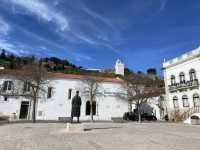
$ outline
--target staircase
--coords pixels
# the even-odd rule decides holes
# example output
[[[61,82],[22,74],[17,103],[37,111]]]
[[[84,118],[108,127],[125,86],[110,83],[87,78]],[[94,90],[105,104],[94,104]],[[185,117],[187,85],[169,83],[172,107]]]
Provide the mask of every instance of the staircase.
[[[183,121],[189,118],[189,116],[190,118],[192,114],[196,113],[200,113],[200,106],[196,106],[191,108],[190,108],[181,115],[182,117],[182,119]]]

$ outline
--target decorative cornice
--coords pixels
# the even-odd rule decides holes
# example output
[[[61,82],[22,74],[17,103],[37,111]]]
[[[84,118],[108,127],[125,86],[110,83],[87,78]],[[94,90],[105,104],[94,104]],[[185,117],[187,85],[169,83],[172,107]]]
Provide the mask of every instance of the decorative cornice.
[[[196,58],[200,57],[200,47],[198,47],[198,48],[184,54],[180,56],[173,59],[167,61],[163,63],[163,68],[162,68],[163,70],[177,65],[193,59]]]

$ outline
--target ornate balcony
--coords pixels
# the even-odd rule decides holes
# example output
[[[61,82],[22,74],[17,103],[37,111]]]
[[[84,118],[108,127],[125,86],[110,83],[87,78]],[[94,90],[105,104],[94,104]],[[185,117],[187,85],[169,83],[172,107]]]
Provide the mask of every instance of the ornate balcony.
[[[199,84],[198,79],[195,79],[195,80],[183,82],[181,83],[176,83],[172,85],[169,85],[169,90],[170,92],[174,92],[178,90],[181,90],[190,88],[194,88],[199,87]]]

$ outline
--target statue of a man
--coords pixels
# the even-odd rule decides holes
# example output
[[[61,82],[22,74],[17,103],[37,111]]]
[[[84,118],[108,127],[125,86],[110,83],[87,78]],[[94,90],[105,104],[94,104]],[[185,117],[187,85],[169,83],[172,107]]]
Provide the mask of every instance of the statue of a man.
[[[82,104],[81,97],[79,95],[79,91],[76,91],[76,95],[75,95],[72,100],[72,104],[71,119],[71,124],[73,121],[73,117],[77,117],[77,122],[79,123],[80,112],[81,104]]]

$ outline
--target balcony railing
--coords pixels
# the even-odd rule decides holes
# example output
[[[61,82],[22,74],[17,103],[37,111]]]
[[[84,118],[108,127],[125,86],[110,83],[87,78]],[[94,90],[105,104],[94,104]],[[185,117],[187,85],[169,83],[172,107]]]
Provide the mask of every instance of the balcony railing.
[[[19,96],[20,94],[20,90],[19,89],[15,89],[7,90],[0,89],[0,95],[9,96]]]
[[[6,88],[2,85],[0,85],[0,96],[16,96],[17,97],[18,95],[19,97],[22,92],[20,91],[22,91],[21,88],[13,86],[10,88]]]
[[[169,91],[172,92],[179,90],[191,88],[199,87],[199,83],[197,79],[194,80],[188,81],[187,81],[180,83],[176,83],[172,85],[169,85]]]

